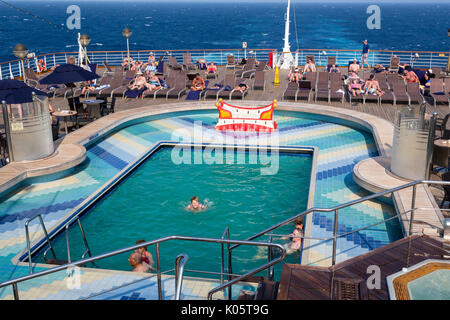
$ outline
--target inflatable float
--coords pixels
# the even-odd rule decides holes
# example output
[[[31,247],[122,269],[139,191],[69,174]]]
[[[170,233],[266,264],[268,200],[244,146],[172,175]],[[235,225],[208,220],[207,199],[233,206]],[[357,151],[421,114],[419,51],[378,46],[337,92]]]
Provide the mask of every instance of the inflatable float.
[[[277,123],[273,119],[273,112],[277,105],[277,100],[275,100],[269,105],[262,107],[244,107],[234,106],[224,102],[221,98],[216,105],[219,111],[219,117],[218,122],[215,127],[215,130],[222,131],[233,131],[256,132],[275,132],[277,128]]]

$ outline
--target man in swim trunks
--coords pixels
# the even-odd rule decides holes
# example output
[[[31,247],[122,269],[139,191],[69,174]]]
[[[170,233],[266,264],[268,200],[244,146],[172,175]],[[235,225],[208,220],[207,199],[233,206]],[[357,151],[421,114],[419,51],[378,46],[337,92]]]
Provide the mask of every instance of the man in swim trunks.
[[[143,263],[144,263],[148,266],[148,270],[150,271],[154,271],[156,269],[152,266],[154,265],[154,261],[151,253],[147,251],[147,247],[142,247],[140,248],[135,250],[135,252],[141,255],[142,264]],[[136,244],[144,243],[147,241],[143,240],[140,240],[136,241]]]
[[[205,83],[204,79],[201,77],[199,73],[197,73],[195,78],[193,79],[192,83],[191,90],[196,91],[200,91],[204,90],[206,86]]]
[[[411,71],[406,70],[404,71],[404,75],[403,77],[405,81],[413,83],[420,83],[419,79],[417,75],[414,71],[410,70]]]
[[[364,86],[364,94],[367,95],[368,93],[371,94],[375,94],[379,96],[381,96],[385,93],[381,89],[378,81],[374,79],[374,75],[372,73],[369,78],[366,82]]]
[[[129,264],[133,267],[133,272],[149,272],[149,269],[147,264],[143,263],[141,254],[137,253],[138,252],[133,252],[130,256],[128,260]]]
[[[353,72],[354,73],[358,74],[360,70],[360,68],[359,64],[358,64],[356,59],[354,59],[352,65],[351,63],[348,70],[349,72],[349,74]]]
[[[199,197],[197,196],[193,196],[191,199],[191,204],[187,206],[186,210],[198,211],[206,209],[206,207],[204,204],[200,203]]]

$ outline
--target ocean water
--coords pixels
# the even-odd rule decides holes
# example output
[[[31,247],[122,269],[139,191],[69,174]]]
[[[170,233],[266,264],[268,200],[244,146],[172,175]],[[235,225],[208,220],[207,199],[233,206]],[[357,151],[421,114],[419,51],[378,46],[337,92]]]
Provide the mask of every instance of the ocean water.
[[[87,33],[92,38],[88,50],[126,50],[126,43],[120,32],[125,27],[131,28],[133,32],[130,42],[131,49],[205,49],[224,48],[233,49],[240,48],[243,41],[247,42],[249,48],[283,48],[284,18],[287,1],[271,2],[218,2],[214,1],[202,2],[143,2],[123,1],[119,2],[73,1],[11,1],[14,5],[60,26],[58,28],[0,3],[0,61],[13,60],[12,50],[16,43],[23,43],[33,52],[37,54],[77,50],[76,35],[63,30],[69,16],[66,12],[67,6],[75,4],[81,8],[81,33]],[[381,29],[369,30],[366,25],[366,21],[369,16],[366,11],[370,3],[303,3],[299,0],[293,2],[291,10],[291,49],[303,48],[322,49],[361,49],[361,41],[365,38],[369,39],[372,49],[425,51],[447,51],[450,46],[450,41],[447,35],[448,24],[450,13],[450,2],[432,3],[426,0],[422,3],[379,3],[381,11]]]

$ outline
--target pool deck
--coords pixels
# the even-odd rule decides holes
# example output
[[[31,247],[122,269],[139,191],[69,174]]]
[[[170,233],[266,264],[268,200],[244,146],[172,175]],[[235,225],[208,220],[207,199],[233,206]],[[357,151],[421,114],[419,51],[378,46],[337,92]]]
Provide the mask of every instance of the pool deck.
[[[61,138],[55,142],[56,150],[55,154],[43,160],[13,164],[0,168],[0,188],[8,189],[28,177],[39,176],[62,171],[75,166],[83,161],[86,155],[86,150],[82,145],[97,138],[122,124],[131,120],[148,116],[178,111],[215,109],[214,102],[208,102],[196,102],[182,103],[178,102],[165,104],[147,106],[117,112],[97,120]],[[332,116],[358,123],[372,131],[381,159],[389,159],[392,142],[393,127],[391,122],[367,113],[356,112],[353,110],[313,104],[288,102],[278,102],[279,110],[305,112],[328,116]],[[418,192],[418,205],[434,209],[437,205],[430,200],[431,194],[424,189],[424,193]],[[376,186],[380,184],[380,178],[388,176],[394,178],[385,172],[381,175],[375,175],[374,179],[366,179],[362,187],[371,191],[369,186]],[[408,191],[402,191],[395,198],[398,208],[408,208]],[[231,102],[243,106],[266,105],[273,101],[245,101]],[[433,219],[429,222],[437,224],[435,217],[427,211],[422,219]],[[368,166],[360,172],[370,172],[378,167]],[[416,231],[420,233],[424,231],[420,226]],[[329,259],[323,261],[324,266],[329,263]],[[404,180],[400,180],[396,183],[405,184]],[[34,238],[40,239],[42,235]],[[21,254],[23,254],[23,250],[15,258]]]
[[[15,163],[0,168],[0,192],[10,188],[27,177],[44,175],[61,171],[75,166],[83,161],[85,156],[84,144],[128,121],[147,116],[177,111],[215,109],[213,102],[191,102],[187,103],[173,103],[154,105],[117,112],[101,118],[61,138],[55,142],[56,150],[54,154],[43,160]],[[357,112],[353,110],[304,103],[278,102],[279,110],[299,111],[337,117],[359,123],[372,131],[381,157],[367,159],[357,164],[354,169],[354,179],[362,187],[371,192],[381,192],[404,184],[411,181],[398,178],[388,173],[393,135],[393,125],[388,121],[370,114]],[[443,217],[431,193],[426,186],[418,186],[417,191],[416,207],[421,208],[415,211],[415,220],[420,220],[421,222],[413,225],[413,233],[424,231],[436,235],[438,228],[442,228]],[[411,209],[412,187],[398,192],[395,197],[399,210],[403,212]],[[243,106],[266,105],[273,101],[244,101],[231,102]],[[404,230],[409,230],[409,222],[408,215],[403,215],[402,220]]]
[[[360,289],[364,296],[355,299],[368,300],[386,300],[390,298],[386,277],[400,271],[405,267],[409,267],[428,259],[449,259],[448,252],[448,241],[446,248],[443,243],[428,236],[413,235],[367,253],[337,264],[333,267],[324,267],[284,264],[279,289],[278,300],[319,300],[340,299],[336,293],[332,294],[331,287],[332,280],[351,281],[360,282]],[[368,268],[375,266],[379,266],[379,287],[371,288],[367,285],[375,284],[373,279],[374,271]]]

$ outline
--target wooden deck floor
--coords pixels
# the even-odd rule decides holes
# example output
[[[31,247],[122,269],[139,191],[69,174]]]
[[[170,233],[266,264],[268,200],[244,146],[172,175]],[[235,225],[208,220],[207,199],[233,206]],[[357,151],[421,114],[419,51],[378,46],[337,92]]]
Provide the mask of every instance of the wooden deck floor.
[[[427,236],[413,235],[354,258],[348,260],[329,268],[288,264],[284,264],[280,284],[278,300],[327,300],[337,298],[330,294],[332,278],[360,279],[365,283],[373,273],[368,271],[368,267],[374,265],[380,268],[381,274],[380,289],[367,290],[369,300],[385,300],[389,299],[386,277],[399,271],[405,267],[409,267],[428,259],[438,259],[449,260],[450,246],[450,241],[445,244]]]

